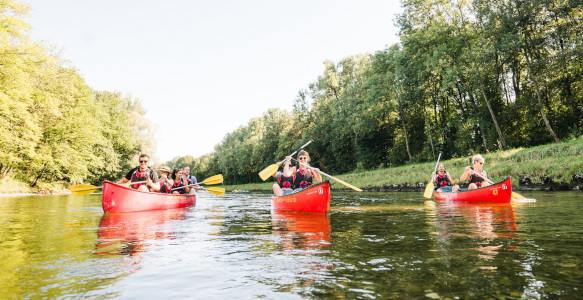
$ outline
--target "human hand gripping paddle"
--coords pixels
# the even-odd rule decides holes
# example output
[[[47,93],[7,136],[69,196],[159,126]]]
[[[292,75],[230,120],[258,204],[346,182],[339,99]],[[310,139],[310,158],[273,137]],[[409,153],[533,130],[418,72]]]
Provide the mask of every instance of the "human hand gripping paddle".
[[[360,192],[364,191],[359,188],[350,184],[347,183],[337,178],[325,173],[320,170],[318,172],[332,179],[337,182],[350,188],[356,191]],[[306,167],[310,169],[316,169],[303,163],[298,161],[298,160],[292,158],[292,160],[293,160]]]
[[[517,193],[513,192],[511,194],[511,199],[514,200],[522,200],[526,199],[525,197]],[[473,170],[472,169],[472,173],[480,177],[485,180],[491,184],[493,184],[493,182],[487,178],[483,176],[484,175],[478,173]]]
[[[260,172],[259,171],[259,175],[264,182],[266,180],[278,171],[279,166],[277,163],[269,166]],[[292,156],[294,155],[312,142],[313,142],[313,139],[312,139],[291,154],[288,156]],[[280,162],[281,163],[285,162],[286,158]]]
[[[218,174],[210,177],[199,183],[196,183],[181,187],[175,188],[170,191],[172,191],[192,186],[199,186],[199,184],[210,185],[219,184],[223,182],[223,178],[222,174]],[[225,194],[225,188],[209,187],[205,188],[201,187],[202,188],[210,193],[221,196]]]
[[[432,177],[425,190],[424,195],[425,198],[431,198],[432,193],[434,189],[434,185],[433,183],[435,174],[437,170],[442,152],[439,152],[438,160],[437,161],[434,172],[433,171]]]
[[[72,196],[81,196],[86,195],[92,193],[101,188],[103,188],[103,186],[97,186],[85,184],[80,184],[82,185],[75,185],[70,187],[70,189]],[[128,182],[120,184],[121,185],[128,185],[145,183],[148,181],[140,181],[138,182]]]

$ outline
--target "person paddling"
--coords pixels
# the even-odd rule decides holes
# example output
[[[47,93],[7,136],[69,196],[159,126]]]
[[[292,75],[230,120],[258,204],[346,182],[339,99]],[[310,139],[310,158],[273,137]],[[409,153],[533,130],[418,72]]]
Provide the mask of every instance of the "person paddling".
[[[484,178],[488,178],[486,171],[483,170],[483,166],[485,161],[483,157],[479,154],[472,157],[473,167],[467,166],[464,172],[460,178],[462,182],[468,179],[469,183],[468,190],[471,190],[483,187],[489,186],[490,184],[489,182],[484,180]],[[483,176],[481,177],[473,173],[475,172]]]
[[[276,178],[277,182],[277,183],[273,184],[272,188],[274,193],[276,196],[280,196],[287,195],[293,193],[293,187],[292,189],[293,181],[293,175],[288,177],[284,176],[282,171],[278,171],[272,175]],[[289,166],[290,160],[286,160],[286,164],[288,164]],[[281,166],[282,164],[281,162],[277,162],[277,165]]]
[[[299,167],[290,167],[291,156],[286,157],[284,165],[283,173],[278,181],[278,182],[282,182],[281,186],[274,184],[273,188],[275,196],[282,196],[301,191],[310,186],[314,181],[317,182],[323,181],[318,168],[308,168],[310,159],[309,153],[305,150],[301,150],[298,155],[298,160],[300,163]],[[287,188],[290,184],[292,188]]]
[[[140,191],[148,192],[154,190],[156,191],[160,189],[158,181],[159,179],[157,172],[148,165],[150,159],[149,155],[145,154],[141,154],[139,157],[139,166],[129,171],[124,178],[117,183],[140,182],[145,181],[145,183],[134,184],[130,185],[131,188],[136,189]]]
[[[160,188],[157,191],[161,193],[171,193],[171,190],[174,184],[174,181],[170,178],[170,174],[171,172],[169,167],[165,166],[158,170],[160,173],[160,179],[159,184]]]
[[[459,191],[459,184],[457,186],[458,180],[452,180],[450,173],[445,171],[445,167],[443,163],[439,163],[437,173],[432,173],[434,180],[436,192],[440,193],[444,192],[446,193],[451,192],[455,192]]]
[[[172,193],[175,194],[194,194],[195,192],[194,188],[190,186],[188,186],[192,183],[188,180],[181,177],[183,177],[183,169],[179,168],[175,168],[172,173],[172,178],[174,182],[174,184],[172,188],[173,189]]]

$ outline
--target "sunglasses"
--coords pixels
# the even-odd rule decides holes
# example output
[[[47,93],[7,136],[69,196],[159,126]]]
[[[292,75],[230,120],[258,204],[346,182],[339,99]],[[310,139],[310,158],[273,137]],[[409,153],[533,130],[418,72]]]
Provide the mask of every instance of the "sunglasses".
[[[473,163],[478,163],[482,165],[483,165],[483,162],[474,161],[476,162]]]
[[[307,160],[307,157],[299,157],[298,160]]]
[[[141,160],[138,162],[142,163],[146,163],[149,161],[147,160]]]

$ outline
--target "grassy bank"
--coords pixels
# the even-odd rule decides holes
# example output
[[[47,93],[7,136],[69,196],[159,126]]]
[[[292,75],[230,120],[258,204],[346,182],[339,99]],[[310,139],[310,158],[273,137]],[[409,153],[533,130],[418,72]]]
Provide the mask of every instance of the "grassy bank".
[[[570,183],[574,175],[583,175],[583,137],[564,142],[550,144],[529,148],[520,148],[483,154],[485,161],[484,170],[486,170],[493,181],[497,181],[507,176],[511,176],[514,185],[518,185],[519,177],[527,175],[533,184],[543,184],[546,177],[550,177],[556,182]],[[435,162],[430,162],[397,167],[335,175],[337,177],[349,183],[362,188],[383,187],[406,183],[413,186],[417,183],[427,183],[435,167]],[[459,178],[466,166],[470,165],[472,154],[466,157],[451,159],[442,161],[453,178]],[[229,191],[236,189],[263,190],[270,190],[274,180],[269,178],[267,183],[224,186]],[[332,171],[325,171],[334,175]]]
[[[486,154],[482,154],[485,159],[485,169],[494,182],[511,175],[514,185],[518,185],[519,177],[527,175],[533,184],[543,184],[546,177],[550,177],[556,182],[570,183],[574,175],[583,175],[583,137],[564,142],[550,144],[529,148],[520,148]],[[431,174],[435,167],[435,162],[406,165],[398,167],[335,175],[337,177],[349,183],[362,188],[386,187],[406,183],[410,186],[419,185],[423,186],[430,180]],[[25,183],[17,181],[9,177],[0,182],[0,193],[58,193],[68,189],[60,183],[50,184],[43,184],[36,188],[31,188]],[[466,166],[470,165],[471,155],[465,157],[446,160],[442,160],[448,172],[455,178],[459,178]],[[223,186],[229,191],[236,189],[247,190],[261,190],[270,191],[274,180],[270,179],[264,183],[259,183]],[[334,188],[344,188],[338,184]],[[332,171],[326,170],[326,172],[334,175]]]

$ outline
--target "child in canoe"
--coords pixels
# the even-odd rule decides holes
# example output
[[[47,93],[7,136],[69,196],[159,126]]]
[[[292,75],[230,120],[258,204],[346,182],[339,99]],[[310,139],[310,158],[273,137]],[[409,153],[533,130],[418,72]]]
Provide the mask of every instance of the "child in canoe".
[[[468,178],[469,183],[468,190],[478,189],[477,188],[489,186],[491,184],[483,178],[488,178],[486,171],[482,170],[484,163],[484,158],[478,154],[472,157],[473,167],[467,166],[464,172],[460,178],[460,181],[464,181]],[[480,174],[480,176],[474,173]]]
[[[443,163],[438,164],[438,172],[433,174],[434,181],[435,185],[435,188],[438,193],[442,193],[455,192],[459,191],[459,184],[457,186],[458,180],[452,180],[452,179],[449,173],[445,171],[445,167]]]

